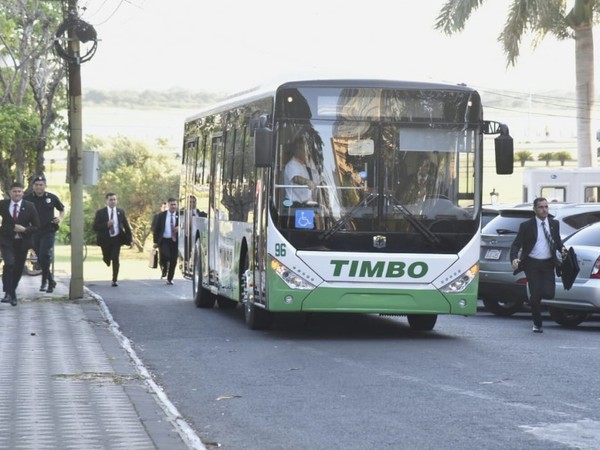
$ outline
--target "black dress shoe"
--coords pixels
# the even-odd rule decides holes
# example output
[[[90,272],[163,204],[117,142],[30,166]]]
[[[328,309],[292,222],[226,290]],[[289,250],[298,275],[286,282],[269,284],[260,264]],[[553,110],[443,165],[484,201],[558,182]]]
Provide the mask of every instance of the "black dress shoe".
[[[10,301],[10,296],[7,294],[5,294],[5,295],[1,301],[0,302],[1,303],[10,303],[11,299]]]
[[[10,304],[13,306],[17,306],[17,297],[15,296],[10,296]]]
[[[48,287],[46,291],[48,293],[52,293],[54,289],[55,288],[57,283],[53,280],[48,283]]]
[[[47,286],[46,282],[42,282],[42,283],[39,290],[40,292],[45,291],[46,291],[47,287]]]
[[[117,287],[118,285],[117,281],[113,281],[111,286],[113,287]]]

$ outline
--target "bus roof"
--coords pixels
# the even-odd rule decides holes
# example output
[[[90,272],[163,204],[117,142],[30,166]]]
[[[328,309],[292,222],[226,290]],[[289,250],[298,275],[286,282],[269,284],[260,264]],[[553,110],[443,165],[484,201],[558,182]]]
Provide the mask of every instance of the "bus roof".
[[[186,122],[192,121],[202,117],[226,110],[266,97],[274,97],[276,92],[282,87],[292,87],[296,85],[316,87],[331,87],[335,86],[346,87],[381,88],[412,89],[436,89],[455,90],[475,93],[475,89],[469,87],[464,84],[452,84],[436,82],[425,82],[401,80],[345,78],[308,78],[296,77],[294,78],[277,78],[240,92],[232,94],[220,102],[210,106],[187,118]]]

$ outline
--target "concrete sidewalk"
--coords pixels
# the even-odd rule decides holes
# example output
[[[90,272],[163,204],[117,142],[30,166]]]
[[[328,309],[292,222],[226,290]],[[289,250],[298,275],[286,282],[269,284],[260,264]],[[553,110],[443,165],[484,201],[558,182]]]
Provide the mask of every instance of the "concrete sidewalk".
[[[205,449],[199,438],[182,418],[161,389],[154,382],[131,347],[130,342],[122,335],[101,298],[87,290],[83,299],[68,300],[69,278],[57,278],[58,285],[52,294],[39,291],[41,277],[23,276],[17,290],[19,304],[15,307],[4,303],[0,304],[0,449],[163,449],[167,450],[190,449]]]

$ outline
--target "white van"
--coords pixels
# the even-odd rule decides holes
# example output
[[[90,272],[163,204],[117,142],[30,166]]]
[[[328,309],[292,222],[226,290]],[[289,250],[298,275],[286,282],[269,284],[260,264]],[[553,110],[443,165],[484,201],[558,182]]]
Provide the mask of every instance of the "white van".
[[[600,168],[591,167],[583,168],[567,168],[561,167],[555,168],[546,167],[542,168],[525,168],[523,171],[523,202],[532,202],[537,197],[545,197],[549,202],[560,202],[591,203],[598,202],[600,198]]]

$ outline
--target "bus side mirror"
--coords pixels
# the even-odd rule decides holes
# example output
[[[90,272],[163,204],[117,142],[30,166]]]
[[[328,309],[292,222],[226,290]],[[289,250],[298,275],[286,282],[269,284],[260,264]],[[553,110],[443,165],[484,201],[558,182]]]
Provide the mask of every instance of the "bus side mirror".
[[[500,175],[506,175],[513,174],[514,166],[514,159],[513,138],[508,133],[502,134],[495,138],[495,151],[496,173]]]
[[[256,129],[254,133],[255,167],[271,167],[273,162],[273,133],[271,129],[264,127]]]

